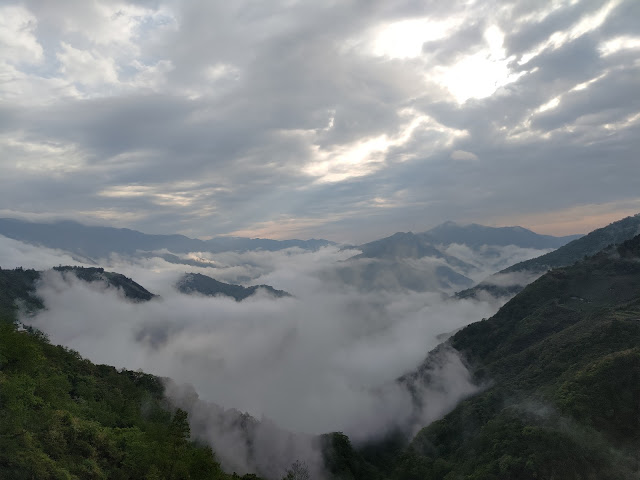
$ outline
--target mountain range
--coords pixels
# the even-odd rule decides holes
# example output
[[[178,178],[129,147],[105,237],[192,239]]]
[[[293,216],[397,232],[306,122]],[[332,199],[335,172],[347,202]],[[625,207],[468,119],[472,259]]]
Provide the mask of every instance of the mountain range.
[[[386,290],[390,291],[409,290],[419,292],[436,291],[453,292],[472,287],[477,279],[500,254],[500,248],[513,247],[524,249],[547,250],[564,244],[577,236],[561,237],[541,235],[520,227],[488,227],[475,224],[466,225],[447,222],[422,233],[402,232],[354,247],[361,252],[334,268],[328,268],[325,277],[362,291]],[[252,250],[275,251],[293,247],[311,251],[333,244],[326,240],[276,240],[234,237],[218,237],[208,240],[193,239],[182,235],[151,235],[132,230],[82,225],[71,221],[48,223],[37,223],[5,218],[0,220],[0,234],[15,240],[70,252],[79,262],[97,265],[114,254],[144,258],[158,257],[169,263],[214,269],[214,264],[204,259],[183,255],[195,252],[219,253],[228,251],[241,252]],[[461,245],[472,250],[475,262],[456,256],[450,247]],[[242,282],[250,282],[249,278],[242,278]]]
[[[477,224],[460,225],[454,222],[446,222],[420,234],[432,243],[441,245],[464,244],[472,248],[477,248],[487,245],[502,246],[513,245],[523,248],[543,249],[558,248],[583,235],[560,236],[560,237],[539,234],[520,226],[500,227],[490,227]]]
[[[490,263],[499,256],[502,248],[511,247],[544,251],[561,246],[580,236],[555,237],[547,235],[541,235],[521,227],[488,227],[475,224],[467,225],[460,225],[453,222],[447,222],[422,233],[402,232],[380,239],[353,247],[362,252],[350,258],[332,272],[337,280],[365,291],[376,290],[397,290],[406,289],[419,292],[432,291],[453,291],[472,286],[476,282],[469,276],[475,276],[481,272],[482,263]],[[451,246],[463,246],[471,250],[476,262],[471,263],[450,253]]]
[[[181,235],[152,235],[133,230],[99,226],[88,226],[72,221],[60,221],[52,223],[38,223],[3,217],[0,221],[0,235],[24,242],[67,251],[94,261],[108,257],[113,253],[131,255],[165,249],[175,253],[202,252],[218,253],[229,251],[265,250],[272,251],[295,247],[311,251],[333,243],[326,240],[317,239],[303,240],[278,240],[237,237],[217,237],[207,240],[194,239]]]
[[[450,413],[413,434],[392,431],[387,437],[354,446],[343,433],[329,433],[314,440],[321,446],[328,479],[380,480],[586,478],[611,479],[638,479],[640,468],[637,458],[640,442],[640,234],[618,244],[607,245],[591,256],[583,253],[596,245],[625,237],[637,227],[638,215],[591,233],[555,258],[570,258],[582,250],[582,256],[565,266],[552,268],[515,295],[494,316],[466,326],[428,354],[423,363],[397,380],[417,396],[433,379],[431,373],[449,351],[460,355],[479,391],[460,402]],[[51,346],[37,330],[20,331],[15,324],[15,300],[41,308],[33,294],[39,273],[32,270],[0,270],[0,329],[0,478],[164,478],[160,472],[173,471],[175,478],[259,479],[254,475],[226,475],[209,449],[190,441],[186,413],[164,399],[166,383],[150,375],[91,364],[66,348]],[[148,292],[131,280],[102,270],[61,267],[62,273],[69,272],[88,281],[124,282],[138,295]],[[246,432],[256,428],[256,421],[237,412],[230,421],[246,425]],[[282,443],[295,442],[295,437],[283,435]],[[549,267],[548,258],[531,263]],[[289,471],[304,475],[304,468]]]

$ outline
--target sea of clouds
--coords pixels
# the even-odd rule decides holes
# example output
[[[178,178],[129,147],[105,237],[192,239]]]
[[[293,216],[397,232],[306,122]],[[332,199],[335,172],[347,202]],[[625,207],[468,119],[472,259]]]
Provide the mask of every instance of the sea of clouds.
[[[138,369],[172,379],[168,391],[178,403],[190,409],[193,432],[211,442],[224,464],[238,471],[257,469],[275,476],[290,462],[302,456],[308,464],[320,468],[316,434],[342,430],[356,443],[377,439],[396,427],[413,432],[447,413],[460,399],[477,391],[463,362],[453,350],[446,353],[427,385],[422,385],[416,414],[416,398],[396,379],[416,369],[430,352],[451,332],[493,314],[501,304],[494,301],[454,300],[441,292],[369,291],[330,280],[327,269],[335,268],[357,252],[328,247],[314,252],[292,249],[280,251],[212,254],[194,253],[190,256],[206,262],[210,267],[181,266],[156,257],[127,258],[116,256],[99,261],[105,269],[125,274],[160,296],[148,302],[136,303],[126,299],[121,291],[98,282],[90,284],[52,270],[44,273],[36,291],[47,308],[24,321],[44,331],[53,342],[75,350],[92,361],[134,370]],[[228,282],[243,280],[248,284],[267,284],[291,293],[293,297],[273,298],[263,291],[239,303],[231,298],[181,294],[174,285],[185,272],[197,272]],[[0,266],[45,269],[61,264],[79,264],[72,255],[0,237]],[[245,412],[262,421],[250,429],[238,425],[238,412]],[[251,452],[247,447],[247,435],[252,435]],[[512,248],[504,253],[513,259]]]

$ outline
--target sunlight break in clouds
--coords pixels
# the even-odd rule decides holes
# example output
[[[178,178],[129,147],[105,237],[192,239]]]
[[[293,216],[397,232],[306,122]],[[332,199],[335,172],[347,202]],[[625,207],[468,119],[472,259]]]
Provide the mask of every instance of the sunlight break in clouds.
[[[454,143],[456,139],[466,136],[468,132],[447,127],[431,118],[412,109],[408,108],[400,110],[400,116],[409,120],[400,129],[398,133],[392,136],[385,134],[349,145],[345,145],[325,151],[316,145],[311,146],[315,160],[305,168],[305,173],[317,178],[316,182],[323,183],[339,182],[351,178],[369,175],[387,166],[386,155],[390,150],[396,147],[401,147],[410,141],[414,132],[418,131],[435,133],[436,138],[432,143],[432,148],[446,147]]]
[[[503,47],[504,33],[495,25],[487,29],[484,33],[484,38],[487,44],[486,48],[472,55],[467,56],[450,66],[444,67],[439,67],[438,82],[447,88],[454,96],[460,105],[470,99],[482,99],[490,96],[500,88],[516,81],[527,72],[513,73],[509,67],[509,63],[513,61],[515,57],[504,58],[506,53]]]
[[[452,32],[463,22],[464,18],[457,18],[440,21],[435,21],[428,18],[404,20],[392,23],[380,28],[373,34],[372,47],[373,55],[384,56],[391,58],[411,58],[421,56],[423,45],[427,42],[444,38]]]

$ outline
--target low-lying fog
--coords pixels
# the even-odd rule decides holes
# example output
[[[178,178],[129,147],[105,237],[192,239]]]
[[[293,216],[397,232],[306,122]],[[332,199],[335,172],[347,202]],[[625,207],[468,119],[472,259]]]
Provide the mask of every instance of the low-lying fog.
[[[355,253],[330,247],[313,252],[292,249],[283,251],[191,255],[211,263],[211,269],[168,263],[160,258],[128,259],[114,256],[99,263],[107,270],[123,273],[161,297],[142,304],[126,301],[121,292],[98,283],[89,284],[51,270],[44,275],[37,289],[47,308],[25,321],[47,333],[52,342],[72,348],[93,361],[169,377],[179,383],[192,384],[201,399],[272,420],[281,427],[295,432],[316,433],[343,431],[357,441],[384,433],[389,427],[405,421],[411,410],[411,399],[407,391],[393,382],[401,375],[416,368],[447,333],[491,315],[499,308],[498,302],[459,301],[441,293],[420,293],[408,291],[370,292],[327,280],[332,277],[322,274]],[[227,297],[208,297],[181,294],[172,286],[184,272],[198,272],[226,282],[251,279],[247,284],[266,284],[290,292],[293,297],[274,299],[262,292],[239,303]],[[433,392],[425,391],[426,414],[418,420],[426,424],[450,410],[461,397],[475,391],[461,362],[455,358],[449,367],[440,370],[441,379]],[[0,266],[43,269],[60,264],[79,264],[70,256],[62,252],[38,248],[0,237]],[[460,246],[466,261],[473,260],[469,249]],[[511,260],[516,255],[510,246],[503,251]],[[526,251],[520,257],[536,256],[540,251]],[[501,260],[493,255],[490,267]]]

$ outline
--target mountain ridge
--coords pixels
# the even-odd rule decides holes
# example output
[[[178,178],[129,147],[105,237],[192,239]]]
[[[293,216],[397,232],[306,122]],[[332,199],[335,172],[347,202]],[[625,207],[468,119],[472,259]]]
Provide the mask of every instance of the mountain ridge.
[[[588,256],[596,254],[608,246],[614,244],[619,244],[640,234],[640,213],[635,215],[627,217],[595,230],[553,251],[539,257],[521,262],[497,272],[473,287],[456,293],[456,298],[476,298],[484,292],[496,297],[505,297],[510,296],[522,290],[524,285],[520,284],[502,285],[501,278],[511,274],[518,274],[522,277],[529,275],[530,279],[534,279],[542,273],[556,267],[561,267],[569,265]]]
[[[540,234],[520,226],[490,227],[474,223],[462,225],[455,222],[447,221],[422,233],[436,243],[449,244],[455,243],[464,244],[476,248],[486,245],[492,245],[501,246],[514,245],[524,248],[534,248],[538,249],[557,248],[583,235],[555,236]]]
[[[268,285],[255,285],[247,287],[239,285],[221,282],[211,277],[197,273],[187,273],[182,276],[176,284],[176,288],[182,293],[187,294],[198,293],[207,296],[216,296],[220,295],[233,298],[239,302],[255,294],[258,290],[262,289],[269,295],[275,298],[291,297],[291,294],[285,291],[276,289]]]
[[[296,239],[282,240],[236,237],[217,237],[207,240],[194,239],[178,234],[165,235],[147,234],[132,229],[100,226],[90,226],[69,220],[47,223],[29,222],[12,218],[0,218],[0,235],[24,242],[72,252],[92,259],[106,258],[112,253],[134,255],[141,251],[146,252],[166,249],[175,253],[186,253],[196,251],[203,251],[211,253],[219,253],[227,251],[244,251],[260,249],[270,251],[275,251],[287,248],[296,247],[311,250],[315,250],[335,243],[321,239],[300,240]]]

